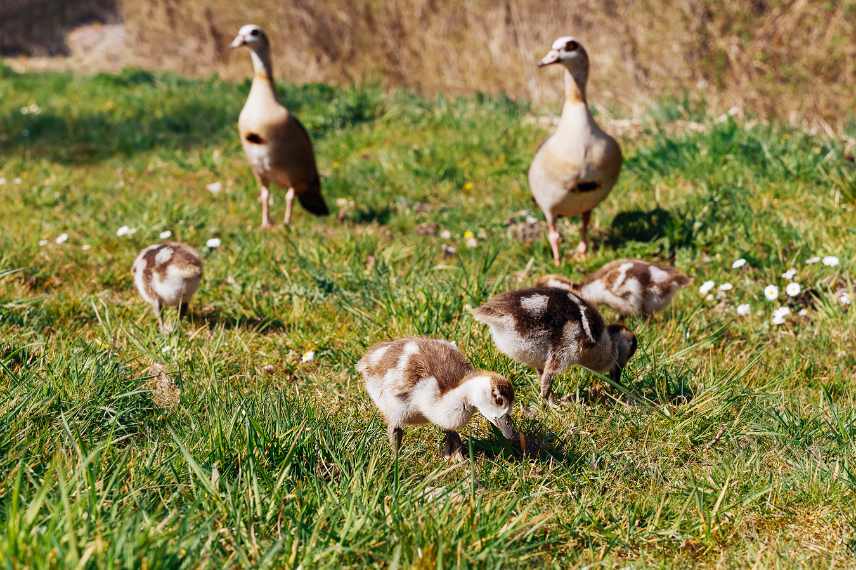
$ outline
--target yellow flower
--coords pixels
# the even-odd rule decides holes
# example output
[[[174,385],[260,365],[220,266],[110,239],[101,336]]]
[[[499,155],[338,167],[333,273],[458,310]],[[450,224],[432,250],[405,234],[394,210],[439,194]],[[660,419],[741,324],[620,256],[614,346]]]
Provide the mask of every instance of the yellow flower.
[[[468,230],[463,233],[465,239],[469,239],[474,238],[474,234],[472,231]]]
[[[463,186],[463,190],[466,191],[471,191],[473,188],[473,183],[471,182],[466,182]]]

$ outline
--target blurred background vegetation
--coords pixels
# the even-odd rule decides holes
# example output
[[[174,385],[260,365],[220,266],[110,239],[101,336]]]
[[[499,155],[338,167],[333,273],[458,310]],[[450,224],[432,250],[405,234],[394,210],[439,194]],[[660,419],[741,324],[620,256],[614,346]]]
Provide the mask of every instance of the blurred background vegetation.
[[[547,104],[559,97],[554,74],[538,72],[534,64],[557,35],[571,34],[581,38],[593,56],[592,100],[619,113],[635,115],[664,98],[690,96],[716,112],[736,107],[755,115],[833,132],[853,121],[856,93],[856,0],[471,0],[465,3],[454,0],[263,0],[247,3],[224,0],[6,0],[0,7],[0,50],[17,68],[57,67],[98,71],[132,65],[152,69],[166,69],[192,75],[217,75],[233,79],[247,76],[247,57],[230,54],[226,45],[241,24],[252,22],[266,26],[273,39],[277,76],[290,82],[366,83],[409,88],[425,94],[499,93]],[[66,54],[60,59],[41,56]]]

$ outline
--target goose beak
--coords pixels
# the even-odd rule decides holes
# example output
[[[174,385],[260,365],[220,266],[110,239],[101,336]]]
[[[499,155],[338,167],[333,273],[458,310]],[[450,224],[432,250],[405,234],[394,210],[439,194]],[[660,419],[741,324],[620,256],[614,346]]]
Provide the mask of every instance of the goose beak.
[[[241,47],[245,43],[242,35],[238,34],[231,43],[230,46],[232,48],[236,48]]]
[[[538,64],[539,68],[547,66],[553,64],[557,63],[559,60],[559,54],[557,50],[552,50],[546,54]]]
[[[518,436],[513,424],[510,413],[505,415],[491,420],[489,421],[500,430],[505,438],[516,442]]]

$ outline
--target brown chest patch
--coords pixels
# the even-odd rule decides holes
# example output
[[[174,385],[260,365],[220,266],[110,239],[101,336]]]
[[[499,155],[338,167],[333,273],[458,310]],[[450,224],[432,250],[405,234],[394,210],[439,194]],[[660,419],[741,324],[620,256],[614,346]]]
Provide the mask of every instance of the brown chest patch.
[[[601,187],[598,182],[590,181],[585,182],[580,182],[575,185],[571,190],[571,192],[576,193],[585,193],[594,191]]]

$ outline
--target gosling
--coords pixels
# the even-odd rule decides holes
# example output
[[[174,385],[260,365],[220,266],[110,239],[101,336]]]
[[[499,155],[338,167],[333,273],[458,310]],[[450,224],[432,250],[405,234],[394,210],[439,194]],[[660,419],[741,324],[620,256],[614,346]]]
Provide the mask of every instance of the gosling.
[[[677,292],[691,283],[691,279],[674,267],[646,262],[641,260],[623,259],[608,263],[577,284],[559,275],[547,275],[536,281],[536,286],[555,287],[574,292],[592,304],[608,306],[619,314],[622,318],[639,315],[649,317],[669,306]]]
[[[553,377],[573,365],[579,365],[596,372],[608,372],[614,382],[619,382],[623,369],[636,350],[637,342],[635,335],[623,325],[617,324],[606,326],[602,317],[594,307],[574,292],[548,287],[536,287],[499,294],[472,312],[474,319],[488,325],[498,350],[512,359],[535,368],[540,375],[540,394],[546,400],[552,403],[551,390]]]
[[[161,333],[169,332],[163,321],[161,310],[165,306],[178,308],[180,318],[187,314],[190,300],[199,287],[202,275],[203,264],[199,255],[194,249],[187,245],[175,242],[166,242],[147,247],[140,252],[133,265],[132,270],[135,285],[142,298],[153,307]]]
[[[445,458],[463,459],[463,444],[457,431],[466,424],[476,409],[509,440],[516,441],[518,437],[511,418],[511,411],[514,400],[513,387],[507,379],[494,373],[475,369],[454,344],[444,340],[421,337],[410,337],[377,344],[371,347],[356,367],[365,380],[366,390],[386,420],[390,445],[394,453],[398,454],[406,425],[433,423],[446,433],[442,453]]]

